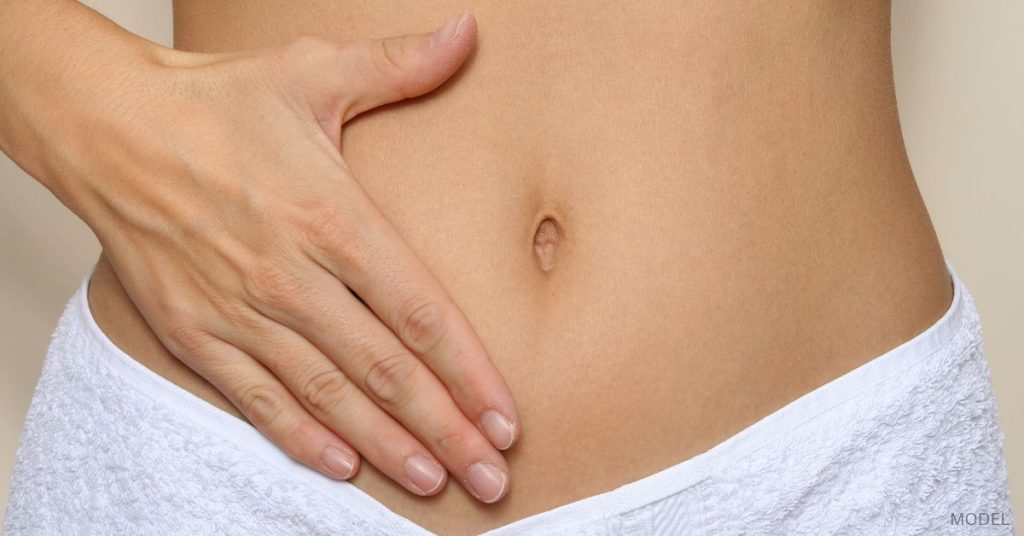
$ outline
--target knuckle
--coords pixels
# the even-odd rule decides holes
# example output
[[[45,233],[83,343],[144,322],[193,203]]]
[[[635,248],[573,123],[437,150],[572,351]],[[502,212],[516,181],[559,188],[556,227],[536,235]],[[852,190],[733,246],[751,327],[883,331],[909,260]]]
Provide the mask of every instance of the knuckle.
[[[320,247],[331,246],[348,239],[355,233],[353,221],[350,214],[335,206],[316,205],[309,208],[302,223],[302,230],[311,243]]]
[[[393,76],[403,73],[403,68],[400,59],[402,55],[401,44],[401,40],[391,39],[383,39],[377,41],[375,46],[372,49],[372,56],[373,64],[381,75],[388,76]]]
[[[472,452],[480,443],[477,433],[473,430],[462,427],[444,432],[437,438],[437,445],[442,451],[453,454],[458,453],[466,454]]]
[[[404,37],[379,40],[369,46],[369,61],[372,71],[371,75],[378,79],[378,84],[384,81],[382,88],[386,88],[388,92],[394,93],[393,97],[399,99],[409,98],[415,95],[414,87],[423,82],[415,77],[405,76],[407,69],[403,60],[407,39]]]
[[[445,333],[444,315],[441,306],[434,302],[421,299],[410,299],[400,308],[398,324],[401,338],[413,351],[419,355],[429,354],[439,344]]]
[[[255,311],[250,304],[246,303],[242,300],[231,300],[225,299],[214,299],[218,311],[222,320],[240,332],[246,333],[251,337],[260,336],[261,342],[267,333],[267,318]]]
[[[303,287],[298,277],[293,272],[282,267],[279,262],[269,259],[258,259],[253,261],[246,274],[243,278],[243,289],[247,296],[258,303],[277,308],[284,308],[295,302],[297,296],[301,294]]]
[[[325,414],[331,413],[334,409],[338,407],[349,394],[352,386],[347,377],[338,369],[329,369],[313,375],[306,381],[302,391],[303,400],[312,408]]]
[[[173,354],[190,356],[200,353],[206,346],[214,340],[214,337],[204,329],[189,322],[173,322],[167,332],[168,344]]]
[[[285,405],[282,394],[276,389],[268,385],[259,384],[245,389],[239,396],[240,409],[256,428],[265,429],[274,425],[283,413]]]
[[[341,208],[333,206],[321,206],[310,209],[304,221],[302,231],[309,242],[315,247],[327,253],[331,256],[352,264],[358,264],[365,256],[368,250],[368,245],[363,232],[356,218],[349,212]]]
[[[404,354],[394,353],[374,360],[367,371],[364,379],[367,390],[378,402],[392,410],[400,410],[407,406],[415,390],[414,382],[417,365],[416,359]]]

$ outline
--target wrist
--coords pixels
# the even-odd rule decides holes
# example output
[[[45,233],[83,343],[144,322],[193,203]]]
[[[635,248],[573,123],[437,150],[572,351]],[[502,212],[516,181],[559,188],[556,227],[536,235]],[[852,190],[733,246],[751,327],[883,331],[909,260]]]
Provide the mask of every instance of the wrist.
[[[12,2],[4,14],[12,17],[0,25],[0,82],[0,149],[74,211],[71,198],[79,178],[77,157],[105,141],[96,131],[123,107],[131,105],[132,93],[143,93],[161,67],[165,48],[130,33],[77,2],[60,3]],[[53,39],[53,28],[61,28],[60,39]]]

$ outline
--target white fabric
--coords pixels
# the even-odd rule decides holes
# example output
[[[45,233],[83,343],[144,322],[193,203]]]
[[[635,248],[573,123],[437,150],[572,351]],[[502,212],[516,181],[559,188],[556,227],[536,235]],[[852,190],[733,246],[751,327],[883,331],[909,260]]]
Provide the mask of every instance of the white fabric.
[[[996,513],[1000,523],[1012,523],[1002,445],[978,316],[971,296],[947,261],[956,295],[950,308],[938,322],[913,339],[796,400],[705,453],[630,484],[498,528],[487,534],[863,534],[974,533],[1011,533],[1010,525],[954,526],[951,516],[963,513]],[[329,480],[289,459],[254,428],[159,377],[120,351],[99,329],[89,311],[86,292],[90,271],[60,317],[28,415],[17,458],[3,532],[11,536],[43,534],[429,534],[349,483]]]

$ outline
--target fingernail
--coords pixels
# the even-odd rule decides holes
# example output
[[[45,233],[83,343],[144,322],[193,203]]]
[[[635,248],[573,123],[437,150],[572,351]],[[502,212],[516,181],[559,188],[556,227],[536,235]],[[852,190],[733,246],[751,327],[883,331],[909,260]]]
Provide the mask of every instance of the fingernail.
[[[481,426],[497,449],[504,450],[510,447],[515,440],[514,427],[505,417],[496,411],[489,410],[482,415],[480,420]]]
[[[434,32],[430,40],[431,46],[437,46],[446,42],[452,38],[457,33],[457,29],[468,16],[468,11],[459,17],[451,20]]]
[[[467,473],[467,480],[473,492],[480,501],[487,503],[491,503],[496,501],[503,496],[507,487],[508,480],[506,475],[496,467],[486,462],[478,462],[470,467]]]
[[[418,487],[423,495],[428,495],[440,488],[444,480],[445,470],[438,463],[423,455],[419,454],[408,457],[405,463],[406,474],[416,487]]]
[[[327,446],[322,453],[322,462],[325,468],[334,476],[340,479],[346,479],[350,477],[353,471],[354,465],[354,461],[352,456],[339,448],[332,446]]]

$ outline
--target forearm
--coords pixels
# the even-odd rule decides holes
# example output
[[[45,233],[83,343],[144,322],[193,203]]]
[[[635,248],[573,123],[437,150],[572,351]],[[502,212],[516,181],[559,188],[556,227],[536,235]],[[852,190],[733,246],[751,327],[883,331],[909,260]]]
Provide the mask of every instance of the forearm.
[[[95,136],[97,126],[111,123],[110,115],[117,113],[116,95],[126,86],[134,83],[146,66],[155,64],[161,47],[128,32],[94,11],[75,1],[0,0],[0,149],[68,205],[68,191],[76,187],[69,180],[68,167],[73,165],[75,151],[85,150],[83,142]]]

